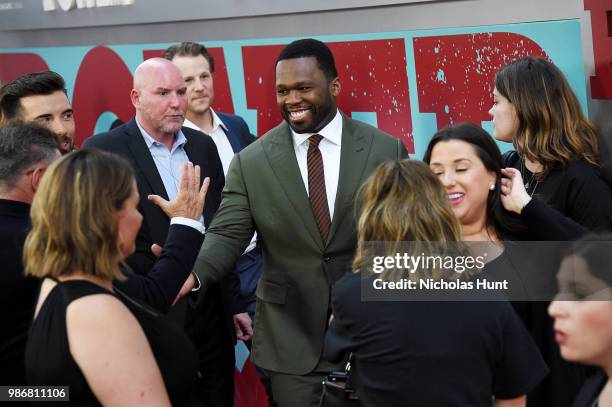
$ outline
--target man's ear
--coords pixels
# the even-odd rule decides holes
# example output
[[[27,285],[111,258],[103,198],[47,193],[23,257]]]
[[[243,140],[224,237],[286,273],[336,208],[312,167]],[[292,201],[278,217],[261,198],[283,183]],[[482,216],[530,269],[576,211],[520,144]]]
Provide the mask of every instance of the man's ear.
[[[339,95],[341,88],[340,82],[338,77],[335,77],[330,83],[330,91],[332,95],[332,96],[336,97]]]
[[[135,89],[132,89],[130,94],[130,98],[133,105],[136,109],[138,109],[140,105],[140,96],[139,92]]]
[[[36,168],[32,171],[31,180],[31,188],[34,193],[36,192],[39,186],[43,176],[47,168],[47,166],[41,166]]]

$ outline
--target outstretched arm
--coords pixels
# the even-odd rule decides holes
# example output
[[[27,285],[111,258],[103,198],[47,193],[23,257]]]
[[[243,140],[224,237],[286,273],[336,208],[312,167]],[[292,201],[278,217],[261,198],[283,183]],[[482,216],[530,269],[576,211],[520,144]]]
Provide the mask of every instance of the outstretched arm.
[[[232,161],[227,176],[221,204],[212,223],[207,230],[203,244],[195,264],[194,269],[205,288],[212,282],[217,282],[229,272],[233,270],[236,262],[250,241],[254,230],[254,226],[248,198],[248,193],[243,179],[240,155],[236,155]]]
[[[200,170],[198,166],[194,166],[189,163],[183,166],[179,185],[179,191],[175,199],[169,202],[158,196],[148,197],[161,207],[168,216],[172,219],[165,245],[161,254],[152,267],[150,272],[144,275],[134,273],[129,270],[125,272],[128,279],[114,283],[121,290],[164,313],[168,312],[181,288],[189,276],[203,240],[202,227],[199,221],[205,201],[207,190],[209,184],[208,177],[204,182],[201,188],[199,184]]]

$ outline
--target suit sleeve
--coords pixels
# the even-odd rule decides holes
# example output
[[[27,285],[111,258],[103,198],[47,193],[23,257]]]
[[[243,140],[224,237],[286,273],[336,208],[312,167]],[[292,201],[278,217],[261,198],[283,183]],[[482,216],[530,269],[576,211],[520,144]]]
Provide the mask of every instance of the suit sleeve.
[[[244,181],[241,157],[239,153],[232,161],[228,172],[227,181],[223,193],[223,199],[219,209],[211,225],[207,230],[203,244],[195,264],[194,270],[206,288],[210,283],[218,281],[234,269],[236,262],[250,241],[254,230],[254,226],[248,199],[248,194]]]
[[[400,139],[395,139],[397,140],[397,144],[398,158],[400,160],[404,159],[408,159],[410,158],[406,148],[404,144]]]
[[[176,224],[170,226],[168,236],[161,255],[154,264],[150,272],[144,276],[129,270],[125,273],[127,278],[122,281],[116,281],[114,285],[134,298],[139,300],[163,313],[167,313],[180,289],[191,271],[204,237],[198,230],[184,225]]]
[[[205,205],[204,215],[206,226],[211,225],[213,219],[220,205],[222,197],[222,193],[225,183],[225,177],[223,171],[223,167],[215,144],[209,136],[204,136],[204,140],[207,142],[206,149],[208,151],[207,162],[208,170],[206,176],[210,177],[210,185],[207,193]]]
[[[211,188],[207,195],[206,209],[205,213],[207,226],[211,224],[220,205],[222,197],[222,192],[225,185],[225,178],[221,161],[215,144],[210,137],[205,136],[205,140],[208,142],[207,151],[209,151],[208,162],[210,166]],[[241,293],[240,286],[240,278],[236,270],[232,268],[220,281],[220,286],[225,307],[228,314],[233,315],[246,311],[246,303]]]
[[[251,133],[249,128],[247,124],[244,120],[244,119],[238,116],[237,116],[239,120],[242,136],[244,140],[245,144],[246,147],[257,139],[257,137]]]

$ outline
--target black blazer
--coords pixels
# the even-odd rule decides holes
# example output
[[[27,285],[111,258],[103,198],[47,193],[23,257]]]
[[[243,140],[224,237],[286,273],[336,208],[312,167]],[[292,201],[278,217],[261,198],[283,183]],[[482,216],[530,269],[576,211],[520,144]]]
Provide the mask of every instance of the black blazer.
[[[237,153],[256,140],[256,137],[251,134],[245,120],[238,116],[219,112],[215,112],[219,118],[227,128],[226,135],[229,142],[234,152]]]
[[[136,240],[136,252],[125,261],[136,272],[142,274],[147,273],[151,268],[156,258],[150,251],[151,244],[156,243],[162,246],[165,242],[169,226],[169,219],[159,207],[147,199],[147,195],[154,194],[169,199],[153,159],[135,120],[133,120],[106,133],[95,135],[84,142],[83,147],[88,148],[97,148],[119,154],[128,160],[133,166],[140,196],[139,210],[143,215],[143,223]],[[215,212],[218,208],[221,200],[221,192],[225,183],[222,165],[214,142],[200,132],[185,127],[181,128],[187,140],[184,147],[190,162],[201,167],[201,178],[210,177],[211,183],[209,188],[203,213],[206,225],[210,225]]]
[[[24,356],[27,335],[33,316],[40,283],[36,277],[25,277],[23,263],[23,246],[30,227],[29,213],[30,205],[20,202],[10,200],[0,199],[0,258],[2,262],[2,269],[0,273],[0,316],[3,326],[0,332],[0,385],[26,385],[26,378]]]
[[[97,148],[121,155],[132,164],[140,196],[139,210],[143,215],[143,222],[136,241],[136,252],[125,261],[136,273],[144,274],[150,271],[156,258],[150,250],[151,243],[156,243],[162,246],[165,244],[169,226],[169,219],[161,209],[147,199],[148,194],[156,194],[168,200],[166,191],[152,157],[135,120],[131,121],[108,132],[92,136],[84,142],[83,148]],[[224,314],[223,322],[230,335],[234,334],[231,315],[243,311],[245,307],[239,292],[239,276],[234,272],[218,284],[207,288],[208,304],[201,304],[195,312],[190,312],[187,323],[191,325],[204,325],[198,336],[201,340],[193,340],[198,344],[219,327],[218,314]],[[182,131],[188,141],[183,146],[192,164],[201,166],[201,181],[206,177],[210,177],[211,182],[206,198],[203,214],[206,225],[210,225],[221,200],[221,192],[224,186],[224,177],[222,165],[215,145],[211,138],[198,131],[184,127]],[[173,311],[173,317],[180,320],[185,317],[185,309],[180,307]]]

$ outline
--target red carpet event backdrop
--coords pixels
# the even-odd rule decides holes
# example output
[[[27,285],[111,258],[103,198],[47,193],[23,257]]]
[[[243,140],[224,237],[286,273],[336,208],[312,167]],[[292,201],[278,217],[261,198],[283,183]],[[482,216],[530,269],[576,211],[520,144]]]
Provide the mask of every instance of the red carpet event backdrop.
[[[341,109],[353,117],[372,124],[402,140],[412,154],[420,157],[429,138],[436,130],[449,124],[471,121],[491,130],[488,111],[492,103],[493,78],[497,69],[512,60],[527,55],[537,55],[550,59],[563,70],[586,110],[586,85],[578,19],[520,24],[316,37],[329,44],[336,58],[342,89],[338,102]],[[135,114],[129,98],[134,68],[145,59],[161,55],[169,43],[160,44],[106,45],[0,50],[0,81],[5,82],[27,72],[51,69],[64,76],[75,112],[78,144],[94,133],[105,130],[116,117],[126,122]],[[274,62],[281,48],[295,38],[204,42],[216,59],[215,87],[216,95],[214,107],[218,110],[243,116],[253,132],[260,136],[280,122],[281,118],[275,101],[274,82]],[[597,22],[599,14],[592,11],[593,36],[596,76],[591,77],[591,97],[595,99],[612,99],[612,68],[609,41],[605,31],[599,39],[597,30],[606,28],[606,21]]]

